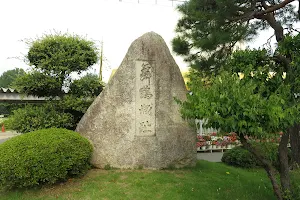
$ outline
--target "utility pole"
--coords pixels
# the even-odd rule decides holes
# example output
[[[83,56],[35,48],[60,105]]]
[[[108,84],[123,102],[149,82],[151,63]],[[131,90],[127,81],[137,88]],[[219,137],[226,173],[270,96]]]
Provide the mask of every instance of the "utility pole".
[[[101,82],[102,80],[102,76],[103,62],[103,41],[102,39],[101,44],[100,59],[100,67],[99,78]]]

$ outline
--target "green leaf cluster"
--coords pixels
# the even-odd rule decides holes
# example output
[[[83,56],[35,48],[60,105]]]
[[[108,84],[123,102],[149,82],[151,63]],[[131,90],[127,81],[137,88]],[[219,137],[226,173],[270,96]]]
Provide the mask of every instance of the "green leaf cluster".
[[[74,126],[74,118],[71,113],[63,112],[59,111],[54,104],[47,103],[40,105],[27,105],[23,108],[20,108],[13,111],[13,114],[9,116],[8,120],[6,120],[6,124],[7,128],[17,131],[21,133],[25,133],[33,131],[40,129],[49,128],[67,128],[69,129]]]
[[[0,87],[7,88],[11,87],[11,85],[14,81],[14,80],[20,76],[24,75],[25,73],[25,71],[23,69],[19,68],[14,68],[16,69],[5,71],[0,77]]]
[[[32,95],[40,97],[52,97],[61,96],[65,93],[62,89],[62,80],[61,79],[54,76],[50,76],[46,74],[38,72],[39,71],[33,71],[25,74],[16,79],[13,84],[13,88],[14,88],[20,93],[28,95]]]
[[[62,96],[68,88],[72,82],[71,73],[75,73],[79,74],[87,70],[98,61],[98,52],[94,42],[76,35],[64,34],[48,34],[29,43],[29,51],[26,57],[32,67],[32,70],[24,76],[17,79],[13,84],[13,85],[19,92],[39,96],[45,96],[49,97]]]
[[[97,54],[97,49],[95,46],[94,42],[87,40],[76,35],[62,34],[57,34],[53,35],[49,34],[36,40],[32,42],[27,55],[27,60],[28,58],[30,64],[37,68],[42,70],[47,74],[52,74],[61,75],[69,74],[72,72],[81,72],[88,69],[92,65],[96,63],[98,59]]]
[[[229,165],[234,166],[245,168],[250,168],[259,167],[263,165],[250,153],[250,152],[243,148],[238,146],[225,152],[223,155],[221,161]],[[279,170],[280,165],[279,163],[278,148],[278,144],[274,143],[262,142],[260,143],[252,142],[252,145],[254,145],[254,147],[259,149],[267,160],[269,160],[275,168]],[[290,163],[291,161],[291,151],[289,150],[288,155],[288,159]]]
[[[10,128],[18,131],[23,133],[40,129],[53,127],[60,128],[65,128],[73,130],[75,129],[77,124],[88,108],[94,100],[100,93],[103,89],[104,85],[95,74],[88,74],[77,80],[75,80],[71,83],[69,92],[60,97],[59,99],[55,98],[51,98],[47,101],[46,105],[37,105],[27,106],[23,109],[15,110],[9,118],[9,124]],[[33,86],[31,89],[34,93],[37,92],[40,94],[46,95],[46,93],[50,93],[55,94],[55,90],[53,93],[49,90],[47,91],[43,90],[40,84],[44,84],[45,85],[49,84],[49,88],[53,88],[54,91],[56,87],[50,87],[55,86],[56,82],[47,81],[48,76],[43,76],[45,77],[44,82],[39,82],[35,85],[37,86],[35,91],[33,91]],[[24,89],[26,89],[26,82],[35,81],[26,75],[21,78],[25,81],[20,85],[25,85]],[[44,74],[37,74],[40,75]]]
[[[81,118],[89,106],[100,92],[103,90],[104,85],[95,74],[88,74],[77,80],[72,80],[71,75],[79,75],[88,69],[98,61],[98,52],[94,42],[76,35],[64,34],[48,34],[29,43],[29,51],[26,57],[33,69],[22,76],[17,78],[13,83],[13,87],[18,90],[21,94],[32,95],[46,98],[49,105],[45,106],[39,106],[35,108],[31,106],[24,109],[15,111],[9,120],[12,127],[21,132],[26,132],[44,128],[52,127],[74,129],[77,123]],[[32,122],[24,122],[27,118],[32,120]],[[48,112],[43,114],[41,112]]]
[[[84,174],[88,170],[90,166],[89,162],[92,154],[92,146],[87,139],[84,138],[77,133],[69,130],[52,128],[53,129],[45,129],[24,134],[13,138],[0,145],[1,156],[0,159],[0,186],[5,189],[20,188],[24,188],[38,186],[45,184],[53,184],[59,181],[63,181],[71,177]]]
[[[104,88],[104,84],[99,78],[96,74],[92,74],[88,73],[83,77],[81,79],[75,80],[71,83],[69,92],[68,93],[73,95],[77,97],[95,97],[99,95],[103,89]]]
[[[240,0],[190,0],[178,6],[178,10],[181,15],[176,27],[176,36],[172,42],[173,49],[177,54],[182,55],[191,67],[202,71],[218,73],[220,69],[231,54],[236,43],[240,41],[249,41],[258,35],[259,31],[267,29],[270,27],[275,28],[274,24],[270,25],[269,23],[274,23],[281,27],[285,26],[289,27],[293,23],[298,20],[293,4],[287,4],[273,12],[274,19],[267,19],[267,14],[258,14],[266,10],[266,6],[270,7],[280,3],[280,0],[266,1]]]
[[[12,114],[13,110],[15,110],[19,108],[24,108],[25,106],[25,104],[17,104],[13,103],[5,102],[4,103],[0,103],[0,114],[5,115],[7,115]]]
[[[221,130],[225,132],[235,132],[241,135],[255,136],[259,138],[272,137],[271,133],[275,133],[284,130],[294,124],[297,120],[299,116],[299,105],[288,103],[292,96],[290,84],[285,84],[285,80],[282,73],[270,73],[270,70],[276,65],[272,61],[264,58],[267,56],[265,50],[255,50],[253,51],[241,51],[234,54],[224,67],[227,71],[223,71],[215,77],[208,79],[199,76],[191,71],[190,80],[188,85],[193,95],[187,95],[187,101],[181,103],[182,108],[181,110],[183,117],[190,119],[198,118],[199,119],[207,119],[206,127],[213,127]]]
[[[295,36],[291,35],[287,35],[284,41],[280,42],[280,43],[276,52],[275,51],[275,55],[282,55],[286,57],[289,63],[289,66],[285,68],[286,76],[286,78],[289,83],[291,87],[292,92],[294,93],[296,98],[294,98],[295,102],[299,100],[300,92],[300,80],[299,76],[300,72],[300,58],[299,54],[300,50],[300,34],[299,34]]]

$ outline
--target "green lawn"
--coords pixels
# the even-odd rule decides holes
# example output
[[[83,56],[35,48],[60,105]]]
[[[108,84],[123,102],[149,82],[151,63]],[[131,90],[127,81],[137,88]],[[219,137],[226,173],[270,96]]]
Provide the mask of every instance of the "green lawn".
[[[92,170],[84,177],[80,179],[72,179],[65,183],[40,189],[5,192],[0,192],[1,200],[34,200],[38,199],[43,200],[58,199],[99,200],[97,199],[114,200],[121,199],[152,200],[156,199],[169,200],[191,200],[195,199],[208,200],[264,200],[275,199],[272,191],[270,182],[262,169],[257,169],[247,170],[231,167],[221,163],[212,163],[205,161],[199,161],[196,167],[191,169],[175,170],[163,170],[159,171],[145,170]]]

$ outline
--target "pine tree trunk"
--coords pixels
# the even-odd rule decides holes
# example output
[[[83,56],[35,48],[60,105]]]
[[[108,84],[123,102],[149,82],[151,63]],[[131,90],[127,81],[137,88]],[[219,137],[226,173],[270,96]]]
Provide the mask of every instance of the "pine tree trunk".
[[[291,191],[290,182],[289,170],[288,155],[288,147],[287,147],[289,139],[289,133],[284,133],[282,136],[278,149],[279,153],[280,172],[280,178],[282,190],[284,193],[287,192]]]
[[[268,176],[271,181],[273,188],[274,193],[278,200],[283,200],[282,193],[280,187],[277,182],[275,177],[276,171],[272,165],[269,160],[265,159],[265,157],[244,138],[244,136],[241,136],[240,139],[243,146],[243,148],[244,148],[250,152],[262,163],[263,167],[266,171]]]
[[[298,168],[300,165],[300,124],[295,124],[293,127],[289,128],[290,138],[291,149],[292,153],[293,167],[296,168],[294,167]]]

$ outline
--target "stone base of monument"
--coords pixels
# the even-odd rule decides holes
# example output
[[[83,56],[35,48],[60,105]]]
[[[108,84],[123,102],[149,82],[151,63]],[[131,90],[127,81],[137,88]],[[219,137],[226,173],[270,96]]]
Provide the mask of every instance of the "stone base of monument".
[[[175,102],[174,98],[185,100],[187,92],[181,73],[162,37],[152,32],[143,35],[132,43],[126,55],[117,71],[106,87],[89,108],[79,123],[76,130],[79,133],[90,140],[94,147],[94,151],[92,159],[92,164],[99,168],[103,168],[107,165],[119,168],[132,168],[141,167],[154,169],[158,169],[170,167],[182,167],[196,164],[195,131],[181,117],[179,110],[179,105]]]

